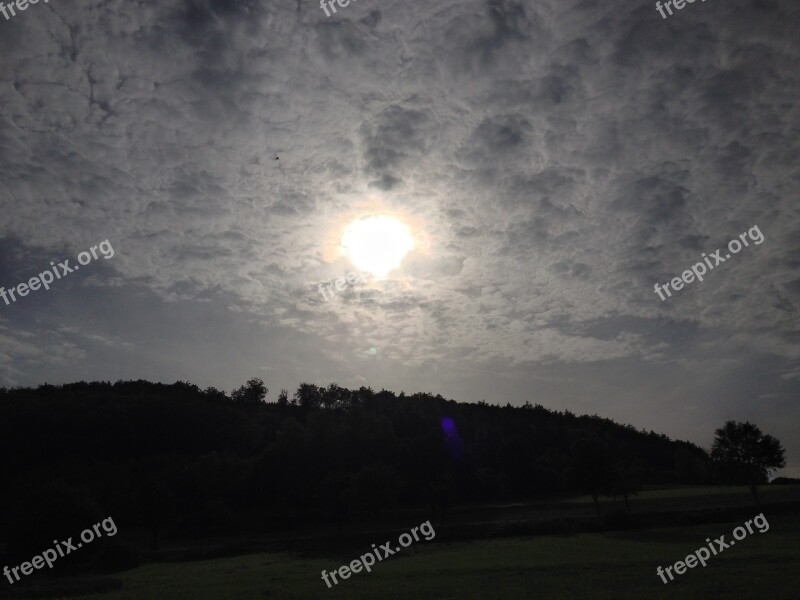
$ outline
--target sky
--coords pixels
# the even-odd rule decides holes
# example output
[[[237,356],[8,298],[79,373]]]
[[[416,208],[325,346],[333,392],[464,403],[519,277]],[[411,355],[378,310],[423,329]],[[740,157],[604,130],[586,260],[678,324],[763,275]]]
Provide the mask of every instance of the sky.
[[[711,0],[686,5],[664,19],[650,0],[605,1],[543,0],[353,0],[329,17],[314,0],[52,1],[0,20],[0,283],[6,290],[107,240],[113,251],[0,308],[0,386],[117,379],[184,380],[229,391],[253,376],[264,379],[272,399],[303,382],[440,394],[460,401],[523,404],[597,415],[710,447],[714,430],[729,419],[750,420],[780,439],[788,451],[785,475],[800,476],[800,320],[800,170],[800,37],[800,7],[795,0]],[[324,299],[318,288],[357,269],[341,246],[343,232],[357,218],[391,216],[409,228],[415,247],[386,278],[367,276]],[[706,273],[662,301],[655,290],[715,252],[754,228],[764,236]]]

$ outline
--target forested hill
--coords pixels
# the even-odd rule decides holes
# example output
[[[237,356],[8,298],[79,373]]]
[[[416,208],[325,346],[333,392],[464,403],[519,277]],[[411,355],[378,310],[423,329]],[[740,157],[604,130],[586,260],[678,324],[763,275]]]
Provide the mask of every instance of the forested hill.
[[[274,515],[304,514],[304,521],[341,521],[399,506],[442,508],[465,502],[523,501],[542,494],[575,491],[603,494],[630,491],[645,483],[705,483],[709,476],[707,454],[696,446],[594,416],[580,416],[528,404],[522,407],[461,403],[426,394],[405,395],[362,388],[350,391],[333,384],[325,388],[303,383],[291,399],[283,391],[276,402],[264,401],[265,387],[257,379],[230,394],[181,382],[169,386],[147,382],[87,383],[0,390],[0,449],[5,460],[2,514],[9,515],[37,504],[43,495],[54,494],[80,505],[88,504],[135,523],[152,522],[175,525],[182,519],[221,519],[238,511],[269,511]]]

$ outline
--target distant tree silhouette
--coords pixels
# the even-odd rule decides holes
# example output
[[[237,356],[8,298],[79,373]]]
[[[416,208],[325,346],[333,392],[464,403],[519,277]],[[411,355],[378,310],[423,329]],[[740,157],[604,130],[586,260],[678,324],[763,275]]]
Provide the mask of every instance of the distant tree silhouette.
[[[676,482],[682,484],[702,482],[705,483],[709,477],[709,462],[708,457],[697,453],[695,448],[687,445],[686,447],[682,446],[675,451],[675,464]]]
[[[631,511],[629,501],[629,497],[638,494],[643,484],[647,469],[647,465],[642,459],[638,458],[633,459],[626,457],[624,458],[618,458],[612,467],[611,490],[613,498],[622,497],[625,503],[627,511],[630,515]]]
[[[277,404],[283,408],[287,407],[289,403],[288,398],[288,390],[282,388],[278,397]]]
[[[777,477],[770,482],[771,485],[796,485],[800,484],[800,478],[782,477]]]
[[[599,504],[599,495],[609,495],[612,489],[613,469],[613,458],[611,450],[607,444],[598,438],[592,437],[577,440],[573,447],[573,456],[574,460],[572,473],[574,482],[581,491],[590,495],[594,503],[598,519],[601,519]]]
[[[322,405],[322,394],[320,389],[317,385],[304,383],[301,383],[294,395],[294,402],[300,406],[304,410],[312,410],[320,408]]]
[[[327,389],[321,389],[322,398],[321,401],[324,408],[333,408],[335,407],[342,408],[348,405],[350,397],[350,391],[332,382]]]
[[[780,442],[772,436],[763,434],[757,426],[749,422],[727,421],[723,427],[716,430],[711,452],[711,458],[715,465],[719,469],[734,483],[747,484],[757,505],[760,505],[758,494],[758,486],[767,482],[771,471],[785,466],[785,451]]]
[[[219,390],[214,387],[207,387],[202,393],[206,398],[213,401],[222,402],[229,400],[228,396],[224,392]]]
[[[615,452],[643,460],[648,484],[674,483],[677,469],[682,483],[704,483],[707,454],[696,446],[618,424],[603,418],[549,410],[538,404],[521,407],[460,403],[427,393],[406,394],[303,383],[293,395],[283,389],[276,403],[263,403],[268,389],[260,379],[252,379],[230,396],[212,387],[204,390],[185,382],[165,384],[144,381],[84,382],[36,388],[0,389],[0,456],[6,457],[3,483],[6,493],[0,494],[0,541],[31,542],[28,559],[54,539],[33,542],[29,533],[38,528],[49,537],[63,519],[67,536],[87,526],[82,510],[95,504],[129,529],[145,531],[156,547],[164,538],[235,534],[242,531],[269,532],[379,518],[389,507],[407,510],[432,509],[432,518],[443,519],[448,510],[459,503],[526,502],[543,493],[582,491],[592,496],[599,515],[599,495],[632,495],[638,484],[634,464],[620,464]],[[67,481],[81,485],[85,492],[57,491],[52,497],[75,495],[76,519],[67,522],[66,511],[50,510],[20,497],[28,482],[49,482],[60,472]],[[48,510],[55,522],[28,525]],[[26,497],[41,497],[36,489]]]
[[[258,378],[254,378],[247,381],[246,385],[240,387],[232,392],[231,399],[235,402],[247,404],[259,404],[263,402],[269,391],[262,380]]]

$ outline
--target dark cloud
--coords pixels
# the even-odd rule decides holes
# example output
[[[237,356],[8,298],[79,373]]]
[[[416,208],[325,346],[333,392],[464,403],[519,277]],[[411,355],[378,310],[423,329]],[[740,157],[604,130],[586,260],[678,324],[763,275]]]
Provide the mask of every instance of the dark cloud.
[[[380,112],[374,123],[365,123],[362,127],[362,136],[364,140],[367,172],[382,173],[388,169],[398,168],[412,159],[420,159],[425,150],[425,135],[423,129],[428,120],[425,114],[416,110],[409,110],[399,106],[391,106]],[[385,173],[383,181],[388,182],[399,181],[394,177]]]

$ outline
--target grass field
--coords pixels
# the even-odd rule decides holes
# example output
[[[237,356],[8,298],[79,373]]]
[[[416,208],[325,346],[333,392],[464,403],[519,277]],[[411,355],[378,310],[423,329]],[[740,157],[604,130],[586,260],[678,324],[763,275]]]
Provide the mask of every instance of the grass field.
[[[746,486],[665,486],[661,488],[643,490],[631,498],[639,503],[648,501],[670,499],[668,500],[682,499],[693,500],[699,497],[704,498],[720,496],[736,501],[733,503],[749,504],[753,502],[751,493]],[[800,489],[796,486],[760,486],[759,491],[759,496],[762,501],[779,500],[789,497],[793,499],[800,497]],[[568,503],[592,503],[590,496],[577,496],[564,500]]]
[[[456,543],[418,542],[393,559],[376,564],[371,573],[358,573],[329,590],[320,577],[321,569],[332,570],[356,558],[356,554],[309,559],[287,554],[258,554],[208,561],[150,564],[121,575],[125,585],[122,591],[82,597],[86,600],[222,600],[342,598],[351,600],[382,599],[452,600],[553,598],[604,599],[707,599],[797,600],[800,596],[800,515],[768,516],[770,530],[750,535],[709,561],[705,568],[698,566],[665,585],[656,574],[656,565],[669,566],[705,544],[705,537],[731,539],[731,530],[742,522],[677,528],[563,536],[546,536]]]

